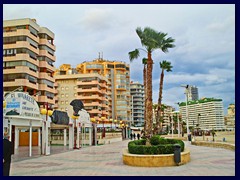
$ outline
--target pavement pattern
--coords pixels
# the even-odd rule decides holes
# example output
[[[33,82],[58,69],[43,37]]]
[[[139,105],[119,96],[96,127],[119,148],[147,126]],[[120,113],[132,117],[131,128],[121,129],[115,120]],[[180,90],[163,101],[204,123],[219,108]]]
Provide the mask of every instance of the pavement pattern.
[[[190,150],[191,161],[185,165],[170,167],[134,167],[123,164],[122,157],[122,150],[126,148],[129,140],[124,140],[124,141],[98,146],[85,147],[78,150],[67,151],[47,156],[40,156],[31,158],[27,158],[20,160],[16,160],[12,162],[11,167],[10,176],[235,176],[235,151],[228,150],[220,148],[215,148],[191,145],[191,143],[186,141],[185,142],[186,147]]]

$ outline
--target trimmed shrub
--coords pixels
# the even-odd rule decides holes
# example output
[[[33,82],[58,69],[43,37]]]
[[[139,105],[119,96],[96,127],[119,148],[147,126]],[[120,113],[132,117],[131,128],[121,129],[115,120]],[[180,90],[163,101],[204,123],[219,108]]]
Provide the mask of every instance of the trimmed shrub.
[[[146,146],[146,139],[131,141],[128,144],[128,149],[129,153],[136,154],[150,154],[148,155],[155,154],[173,154],[174,152],[174,144],[179,144],[181,147],[181,152],[183,152],[185,147],[184,143],[182,140],[170,139],[161,138],[159,135],[154,135],[150,140],[151,146]]]

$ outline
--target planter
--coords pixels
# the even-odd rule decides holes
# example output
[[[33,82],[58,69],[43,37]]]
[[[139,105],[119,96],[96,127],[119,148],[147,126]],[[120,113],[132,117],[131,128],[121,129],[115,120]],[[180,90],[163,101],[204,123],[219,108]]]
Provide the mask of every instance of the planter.
[[[160,167],[175,166],[185,164],[189,162],[190,160],[190,152],[189,150],[185,148],[186,149],[182,152],[181,153],[181,162],[177,164],[174,160],[174,154],[170,154],[152,155],[148,155],[130,154],[128,151],[128,149],[124,149],[123,152],[123,163],[127,165],[133,166],[152,167]]]

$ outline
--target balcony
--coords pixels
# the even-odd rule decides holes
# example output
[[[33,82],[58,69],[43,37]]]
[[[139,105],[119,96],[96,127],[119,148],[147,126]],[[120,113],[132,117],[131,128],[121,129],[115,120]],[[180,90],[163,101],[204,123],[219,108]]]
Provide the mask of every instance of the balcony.
[[[26,79],[14,79],[16,80],[5,82],[3,82],[3,87],[6,87],[19,86],[17,87],[22,86],[27,86],[25,87],[32,89],[36,89],[37,91],[38,87],[38,83],[35,84],[28,81],[30,80]]]
[[[56,51],[56,49],[55,45],[53,45],[50,43],[49,42],[47,39],[39,39],[39,44],[42,45],[46,45],[54,51]]]
[[[4,62],[12,61],[21,60],[25,60],[37,66],[39,66],[39,65],[38,61],[34,60],[31,58],[30,58],[29,54],[25,54],[21,53],[23,54],[17,54],[14,56],[9,56],[3,57]]]
[[[39,96],[38,98],[38,102],[46,103],[47,102],[51,104],[55,104],[55,100],[53,99],[51,99],[46,96]]]
[[[37,37],[31,34],[29,30],[27,29],[17,29],[17,31],[8,32],[4,32],[3,35],[3,37],[19,36],[27,36],[34,40],[34,41],[39,42],[39,37]]]
[[[42,56],[47,56],[47,57],[55,62],[56,60],[56,56],[54,56],[50,54],[49,54],[47,50],[39,50],[39,55]]]
[[[55,89],[47,86],[46,84],[39,84],[39,90],[43,91],[47,91],[53,93],[55,92]]]
[[[28,74],[37,78],[38,78],[39,73],[32,70],[30,70],[30,68],[26,66],[16,66],[15,68],[7,69],[3,69],[3,74],[13,74],[20,73],[18,74],[24,73]]]
[[[18,41],[14,44],[7,44],[3,45],[3,49],[7,49],[18,48],[26,48],[32,51],[37,54],[39,54],[39,49],[37,49],[31,46],[29,42],[25,41]]]
[[[39,67],[43,67],[48,69],[52,71],[55,71],[57,69],[55,67],[50,65],[45,61],[39,61]]]
[[[46,79],[52,82],[56,81],[55,80],[54,78],[50,76],[46,73],[44,72],[40,72],[39,74],[39,78],[42,79]]]

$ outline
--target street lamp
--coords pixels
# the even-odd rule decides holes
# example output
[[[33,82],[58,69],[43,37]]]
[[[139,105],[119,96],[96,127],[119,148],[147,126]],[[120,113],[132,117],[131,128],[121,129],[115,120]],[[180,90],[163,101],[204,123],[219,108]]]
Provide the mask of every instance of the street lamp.
[[[104,125],[105,117],[101,117],[102,123],[103,123],[103,127],[102,138],[106,137],[105,136],[105,129]]]
[[[43,145],[42,150],[45,155],[51,154],[50,153],[50,149],[49,149],[47,144],[49,140],[48,139],[48,130],[47,123],[48,125],[47,119],[48,121],[48,116],[51,116],[53,112],[52,110],[48,109],[48,107],[47,105],[45,110],[45,108],[41,109],[41,112],[40,113],[45,116],[44,124],[42,125],[44,125],[43,128],[43,139],[42,137],[43,141]]]
[[[186,100],[186,117],[187,131],[188,136],[189,134],[189,130],[188,117],[188,106],[187,105],[188,101],[188,97],[189,89],[188,90],[189,85],[182,85],[180,86],[185,88]]]
[[[74,135],[73,133],[74,139],[74,145],[73,149],[80,149],[78,148],[77,147],[77,133],[78,135],[77,129],[76,120],[77,120],[79,116],[76,116],[72,115],[72,119],[74,120],[74,128],[73,126],[74,130]],[[75,137],[75,133],[76,131],[76,135]]]

